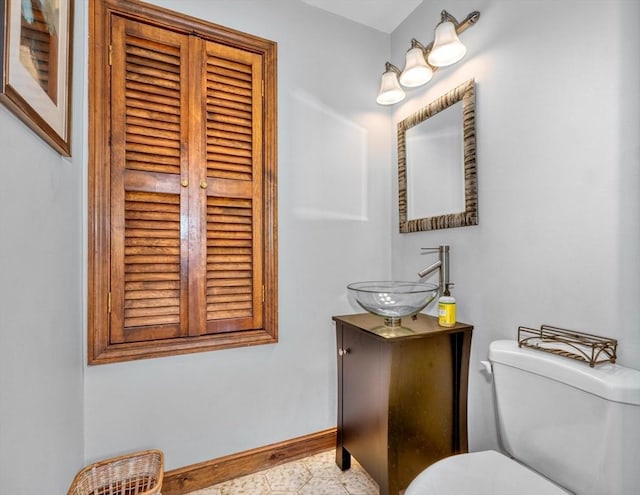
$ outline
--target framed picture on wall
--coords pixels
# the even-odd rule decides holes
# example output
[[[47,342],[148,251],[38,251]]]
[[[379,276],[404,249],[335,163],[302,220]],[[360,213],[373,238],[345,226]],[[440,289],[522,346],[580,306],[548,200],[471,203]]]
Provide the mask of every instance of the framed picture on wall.
[[[70,156],[70,126],[73,12],[73,0],[0,0],[0,52],[4,55],[0,69],[0,101],[18,116],[50,145],[63,155]]]

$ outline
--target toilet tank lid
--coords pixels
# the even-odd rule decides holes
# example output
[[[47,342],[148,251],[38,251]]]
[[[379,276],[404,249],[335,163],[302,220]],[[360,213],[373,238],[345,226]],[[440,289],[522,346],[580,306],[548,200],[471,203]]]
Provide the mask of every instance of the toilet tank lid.
[[[498,363],[520,369],[552,379],[599,396],[608,400],[635,405],[640,405],[640,371],[609,363],[597,365],[592,368],[586,363],[541,351],[519,347],[517,341],[511,340],[499,340],[491,343],[489,350],[489,360],[493,363]]]

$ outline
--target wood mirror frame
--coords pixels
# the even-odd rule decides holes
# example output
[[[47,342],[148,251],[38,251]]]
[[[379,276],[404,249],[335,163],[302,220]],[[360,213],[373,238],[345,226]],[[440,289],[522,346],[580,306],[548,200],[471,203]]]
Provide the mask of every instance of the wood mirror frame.
[[[406,233],[475,225],[478,225],[478,201],[476,159],[475,104],[475,80],[469,80],[447,93],[398,123],[397,127],[398,149],[399,209],[399,233]],[[406,131],[455,104],[462,101],[462,129],[464,172],[464,211],[447,213],[441,215],[422,218],[408,219],[407,185],[407,148]]]

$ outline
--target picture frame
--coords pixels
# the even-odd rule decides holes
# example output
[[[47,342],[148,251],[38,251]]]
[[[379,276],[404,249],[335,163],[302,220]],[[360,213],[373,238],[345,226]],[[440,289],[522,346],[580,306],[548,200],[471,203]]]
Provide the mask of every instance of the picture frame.
[[[0,0],[0,52],[3,56],[0,68],[0,101],[22,120],[45,141],[62,155],[70,157],[72,48],[73,18],[73,0]]]

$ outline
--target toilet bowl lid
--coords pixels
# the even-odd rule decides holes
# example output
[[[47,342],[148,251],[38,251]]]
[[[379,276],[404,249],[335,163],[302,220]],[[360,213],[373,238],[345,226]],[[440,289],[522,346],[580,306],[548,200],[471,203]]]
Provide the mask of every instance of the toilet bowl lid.
[[[482,495],[486,494],[499,495],[566,495],[571,494],[542,476],[512,459],[496,451],[484,451],[474,453],[458,455],[446,458],[430,466],[414,479],[406,491],[404,495]]]

